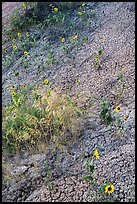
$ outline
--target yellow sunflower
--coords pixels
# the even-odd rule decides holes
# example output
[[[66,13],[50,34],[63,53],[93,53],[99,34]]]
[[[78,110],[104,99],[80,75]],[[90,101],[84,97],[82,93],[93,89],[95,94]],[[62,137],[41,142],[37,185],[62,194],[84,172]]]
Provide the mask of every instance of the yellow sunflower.
[[[100,157],[98,150],[96,149],[94,153],[94,155],[96,158],[97,159],[101,158]]]
[[[123,122],[125,122],[129,121],[128,120],[127,116],[126,118],[125,116],[123,120],[125,121]]]
[[[20,31],[18,34],[18,37],[22,36],[21,35]]]
[[[5,54],[8,53],[8,49],[5,49],[4,52]]]
[[[28,56],[28,52],[26,51],[25,50],[24,55]]]
[[[11,85],[11,89],[14,90],[15,88],[14,84],[12,87]]]
[[[73,38],[73,40],[76,40],[78,37],[76,34]]]
[[[98,57],[95,58],[96,61],[100,61],[100,58]]]
[[[26,34],[27,38],[29,36],[29,32],[27,32]]]
[[[54,8],[54,11],[58,11],[58,8]]]
[[[77,81],[77,83],[80,83],[81,82],[79,78]]]
[[[78,12],[78,16],[79,14],[81,17],[82,13],[83,12]]]
[[[15,92],[11,92],[11,94],[14,98],[16,95],[16,93]]]
[[[121,110],[121,106],[119,104],[118,106],[116,106],[115,110],[117,111],[115,112],[120,112]]]
[[[26,5],[23,3],[22,5],[24,9],[25,11],[26,9]]]
[[[48,79],[45,79],[44,82],[46,84],[50,83],[49,82]]]
[[[26,88],[26,84],[25,84],[21,87],[25,89]]]
[[[107,185],[105,188],[105,193],[108,194],[112,194],[113,193],[115,189],[114,185]]]
[[[17,46],[15,44],[13,47],[14,50],[17,50]]]
[[[62,41],[63,44],[65,42],[65,38],[62,38],[61,42]]]
[[[126,66],[123,70],[125,73],[127,70]]]

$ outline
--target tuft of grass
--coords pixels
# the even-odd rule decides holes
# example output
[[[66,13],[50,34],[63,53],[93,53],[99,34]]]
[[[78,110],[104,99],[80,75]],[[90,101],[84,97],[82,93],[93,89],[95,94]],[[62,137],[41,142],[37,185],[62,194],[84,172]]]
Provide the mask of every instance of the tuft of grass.
[[[25,154],[31,154],[34,150],[39,152],[40,149],[44,150],[49,148],[53,149],[65,147],[70,140],[75,139],[79,135],[82,125],[81,112],[80,108],[76,106],[75,102],[66,95],[62,94],[60,90],[50,90],[50,86],[46,85],[44,91],[33,90],[33,96],[29,96],[29,92],[28,88],[24,86],[20,92],[11,92],[12,96],[12,100],[11,104],[7,107],[3,113],[3,147],[7,153],[7,155],[12,156],[16,154],[16,152],[21,152]]]

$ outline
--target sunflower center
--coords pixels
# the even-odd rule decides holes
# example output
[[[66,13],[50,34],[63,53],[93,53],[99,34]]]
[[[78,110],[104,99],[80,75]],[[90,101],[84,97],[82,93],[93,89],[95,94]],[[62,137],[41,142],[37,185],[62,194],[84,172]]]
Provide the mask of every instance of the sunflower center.
[[[108,191],[111,191],[112,190],[111,187],[108,187]]]
[[[118,110],[120,110],[120,107],[118,107]]]

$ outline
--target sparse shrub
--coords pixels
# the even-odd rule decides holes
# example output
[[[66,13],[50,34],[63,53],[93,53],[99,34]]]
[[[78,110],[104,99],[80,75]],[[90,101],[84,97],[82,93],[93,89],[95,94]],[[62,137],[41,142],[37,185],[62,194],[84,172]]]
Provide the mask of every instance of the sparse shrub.
[[[96,149],[93,156],[89,160],[85,161],[83,166],[86,166],[88,170],[88,174],[87,175],[83,177],[83,180],[91,186],[91,194],[96,200],[96,202],[113,202],[118,201],[113,195],[114,192],[115,194],[115,187],[114,185],[109,183],[104,177],[101,182],[98,181],[102,179],[98,179],[96,171],[94,165],[94,159],[95,157],[98,161],[100,159],[100,155],[99,151],[102,152],[102,148],[100,147],[97,148],[99,149]]]
[[[33,90],[33,96],[29,96],[29,92],[25,86],[24,86],[23,90],[19,93],[11,92],[12,96],[12,102],[3,113],[3,147],[8,150],[8,154],[10,153],[11,155],[15,154],[16,150],[27,153],[29,148],[30,153],[34,149],[39,151],[40,147],[44,144],[48,148],[49,146],[54,149],[60,146],[65,146],[69,140],[76,138],[79,134],[81,127],[82,123],[81,114],[81,110],[75,104],[75,102],[71,101],[66,95],[62,94],[60,90],[52,90],[52,92],[47,84],[43,92]]]
[[[106,99],[102,99],[101,103],[99,104],[101,104],[101,108],[100,117],[103,121],[105,121],[109,124],[111,124],[113,120],[111,112],[111,104],[106,101]]]

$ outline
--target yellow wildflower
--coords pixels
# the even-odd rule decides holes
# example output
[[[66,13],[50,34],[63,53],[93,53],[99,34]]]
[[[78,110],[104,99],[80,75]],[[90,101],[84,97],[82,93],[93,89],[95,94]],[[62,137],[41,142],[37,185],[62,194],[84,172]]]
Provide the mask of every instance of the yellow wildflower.
[[[62,38],[62,43],[66,42],[65,41],[65,38]]]
[[[112,194],[113,193],[115,189],[114,185],[107,185],[105,188],[105,193],[108,194]]]
[[[73,38],[73,40],[76,40],[78,37],[76,34]]]
[[[14,50],[17,50],[17,46],[15,44],[13,47]]]
[[[8,49],[5,49],[4,52],[5,54],[8,53]]]
[[[125,73],[127,70],[126,66],[123,70]]]
[[[15,92],[11,92],[11,94],[14,98],[16,95],[16,93]]]
[[[83,3],[82,6],[83,7],[86,5]]]
[[[29,36],[29,32],[27,32],[26,34],[27,38]]]
[[[100,58],[98,57],[95,58],[96,61],[100,61]]]
[[[48,79],[45,79],[44,82],[46,84],[50,83],[49,82]]]
[[[18,19],[17,18],[17,16],[14,16],[14,20]]]
[[[125,116],[123,120],[125,121],[123,122],[125,122],[129,121],[128,120],[127,116],[126,118]]]
[[[26,88],[26,84],[25,84],[21,87],[25,89]]]
[[[11,85],[11,89],[14,90],[15,88],[14,84],[12,87]]]
[[[28,56],[28,52],[26,51],[25,50],[24,55]]]
[[[77,83],[80,83],[81,82],[79,78],[77,81]]]
[[[92,8],[91,12],[93,13],[94,11]]]
[[[24,9],[25,11],[26,9],[26,5],[23,3],[22,5]]]
[[[117,111],[115,112],[120,112],[121,110],[121,106],[119,104],[118,106],[116,106],[115,110]]]
[[[97,159],[101,158],[100,157],[100,156],[97,149],[96,149],[94,153],[94,155],[96,158]]]
[[[21,33],[19,31],[18,36],[19,37],[20,37]]]
[[[82,15],[82,12],[78,12],[78,15]]]
[[[54,11],[58,11],[58,8],[54,8]]]

